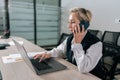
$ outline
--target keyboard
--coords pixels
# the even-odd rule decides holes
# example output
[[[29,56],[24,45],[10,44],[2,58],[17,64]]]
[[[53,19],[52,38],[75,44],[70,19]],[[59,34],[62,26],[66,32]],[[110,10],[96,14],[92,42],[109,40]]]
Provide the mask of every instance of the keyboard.
[[[34,67],[36,67],[39,71],[42,70],[48,69],[52,67],[51,66],[50,67],[46,61],[39,62],[39,59],[31,59],[31,61]]]

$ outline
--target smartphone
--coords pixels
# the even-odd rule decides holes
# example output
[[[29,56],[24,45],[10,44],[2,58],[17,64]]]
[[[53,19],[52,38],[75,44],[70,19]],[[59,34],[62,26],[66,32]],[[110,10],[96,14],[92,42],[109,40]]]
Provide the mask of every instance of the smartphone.
[[[89,26],[89,22],[84,20],[81,20],[79,25],[80,27],[80,31],[82,31],[82,25],[84,25],[84,29],[86,30]]]

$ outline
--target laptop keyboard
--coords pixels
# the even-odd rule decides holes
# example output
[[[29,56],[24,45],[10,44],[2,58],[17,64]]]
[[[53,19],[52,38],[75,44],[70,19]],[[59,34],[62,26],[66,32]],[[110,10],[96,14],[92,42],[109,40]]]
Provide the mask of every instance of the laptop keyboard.
[[[34,59],[36,60],[32,59],[31,60],[31,61],[34,66],[35,67],[39,70],[43,70],[51,68],[48,64],[49,63],[44,62],[46,61],[39,62],[39,59]]]

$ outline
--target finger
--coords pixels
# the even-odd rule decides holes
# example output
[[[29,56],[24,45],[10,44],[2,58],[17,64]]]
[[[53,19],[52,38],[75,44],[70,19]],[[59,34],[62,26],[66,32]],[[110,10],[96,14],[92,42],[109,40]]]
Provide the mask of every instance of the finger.
[[[78,33],[82,32],[80,30],[80,26],[81,25],[77,24]]]
[[[47,54],[46,57],[46,59],[50,58],[50,54]]]
[[[45,54],[43,54],[40,59],[39,62],[40,62],[45,59]]]
[[[77,25],[75,23],[74,30],[75,34],[79,33],[78,32]]]
[[[85,32],[84,29],[84,25],[82,25],[82,33]]]
[[[73,34],[75,34],[75,28],[73,28],[72,32],[73,30]]]
[[[78,27],[80,26],[76,25],[76,33],[78,33]]]
[[[49,55],[46,51],[45,53],[45,57],[46,59],[50,56]]]
[[[73,33],[76,33],[75,29],[76,25],[75,23],[73,24],[72,25],[72,29]]]
[[[38,54],[34,56],[34,59],[36,59],[40,57],[42,55]]]
[[[45,54],[44,58],[46,59],[47,58],[47,54]]]
[[[75,38],[75,26],[73,29],[73,35]]]
[[[73,38],[75,38],[75,33],[73,33]]]
[[[74,34],[76,34],[76,28],[74,28]]]

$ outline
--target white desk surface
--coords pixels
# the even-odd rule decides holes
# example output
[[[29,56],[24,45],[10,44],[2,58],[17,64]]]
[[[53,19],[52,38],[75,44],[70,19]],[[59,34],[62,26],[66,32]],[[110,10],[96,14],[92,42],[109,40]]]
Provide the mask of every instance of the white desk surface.
[[[81,74],[77,69],[77,67],[63,59],[57,58],[56,59],[56,60],[65,65],[69,68],[68,69],[55,72],[44,74],[39,76],[34,73],[25,62],[26,61],[21,61],[17,62],[4,64],[2,60],[3,55],[4,56],[9,56],[7,55],[12,54],[19,53],[14,45],[11,46],[6,48],[7,49],[1,50],[0,51],[0,69],[2,74],[3,80],[102,80],[89,73],[85,74]],[[32,43],[22,38],[15,37],[11,37],[19,41],[23,41],[24,42],[24,46],[28,53],[29,52],[36,52],[45,51],[44,49],[39,47],[40,46],[35,45]],[[4,42],[3,43],[7,42],[12,41],[10,37],[9,39],[0,39],[0,43]]]

